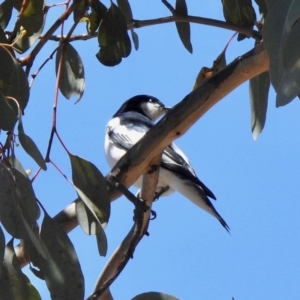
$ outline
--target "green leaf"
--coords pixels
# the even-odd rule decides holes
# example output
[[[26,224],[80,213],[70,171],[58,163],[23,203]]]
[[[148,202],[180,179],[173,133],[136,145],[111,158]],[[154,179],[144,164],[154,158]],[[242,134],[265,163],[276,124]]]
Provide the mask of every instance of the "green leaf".
[[[70,159],[72,168],[72,175],[73,183],[78,194],[80,198],[90,210],[96,219],[100,223],[104,226],[106,225],[109,219],[110,213],[110,199],[108,194],[106,182],[103,176],[99,170],[95,166],[95,165],[88,161],[75,155],[69,154]]]
[[[9,160],[11,167],[15,169],[20,172],[20,173],[26,177],[27,177],[27,174],[21,163],[16,157],[14,153],[12,153],[12,154],[9,158]]]
[[[4,0],[0,5],[0,26],[4,29],[6,28],[10,20],[12,12],[13,4],[12,0]]]
[[[107,240],[106,236],[102,227],[82,201],[77,201],[76,204],[76,214],[78,222],[81,227],[86,234],[91,235],[91,234],[96,235],[97,241],[98,249],[100,256],[105,256],[107,252]]]
[[[77,6],[73,12],[73,18],[74,22],[79,22],[81,18],[83,18],[88,8],[87,3],[85,0],[75,0],[74,3],[78,3],[79,1],[79,5]]]
[[[73,245],[67,235],[58,223],[57,223],[44,211],[45,215],[41,226],[40,237],[45,245],[50,255],[48,259],[43,262],[41,269],[44,275],[46,283],[51,295],[51,300],[82,300],[84,295],[84,280],[80,265]]]
[[[12,238],[5,248],[5,252],[2,277],[0,279],[0,300],[14,299],[27,300],[31,300],[29,297],[29,293],[26,279],[25,275],[21,271],[19,264],[14,251],[13,240]]]
[[[14,71],[12,76],[12,80],[13,84],[8,90],[8,94],[13,97],[17,100],[22,111],[23,112],[27,105],[29,98],[29,86],[28,82],[27,77],[23,69],[16,59],[13,60],[14,64]]]
[[[5,167],[0,163],[0,220],[6,231],[12,236],[19,239],[24,237],[24,230],[22,222],[20,219],[20,213],[17,206],[18,202],[18,198],[15,189],[14,181],[12,173]]]
[[[81,59],[78,53],[72,45],[68,43],[61,46],[58,50],[56,56],[56,73],[58,77],[58,68],[61,60],[61,71],[59,85],[60,90],[66,99],[70,99],[73,95],[78,95],[76,102],[80,100],[83,94],[85,85],[84,72],[84,67]]]
[[[24,274],[26,280],[28,291],[29,296],[28,299],[31,300],[42,300],[42,299],[38,291],[37,290],[31,283],[27,276]]]
[[[99,27],[98,34],[98,38],[100,49],[96,56],[100,62],[104,65],[109,66],[113,66],[119,64],[121,60],[129,55],[131,51],[131,43],[127,31],[127,25],[123,15],[119,8],[112,2],[111,5],[101,22]]]
[[[8,131],[12,130],[16,121],[17,117],[15,111],[10,104],[11,101],[6,100],[6,99],[1,91],[0,92],[0,110],[1,114],[0,121],[0,129],[7,131]]]
[[[190,36],[190,23],[186,22],[174,22],[176,23],[176,27],[180,38],[185,48],[191,53],[193,52],[192,43],[191,45]],[[185,0],[176,0],[176,5],[175,9],[177,14],[181,16],[187,16],[188,14],[188,12],[186,2]]]
[[[0,279],[1,277],[2,271],[3,261],[5,250],[5,237],[2,229],[0,226]]]
[[[30,155],[43,170],[47,170],[47,167],[44,159],[39,150],[32,139],[28,136],[25,134],[22,123],[20,120],[18,127],[18,135],[20,143],[24,150],[26,151],[28,155]]]
[[[18,62],[14,58],[8,49],[0,45],[0,66],[1,64],[0,73],[0,90],[5,96],[9,96],[15,98],[19,104],[19,105],[23,112],[28,102],[29,96],[29,87],[27,79],[25,74],[22,68]],[[17,110],[16,104],[12,101],[8,102],[15,110],[17,115],[18,108]]]
[[[227,22],[235,25],[247,27],[250,29],[252,29],[254,25],[254,21],[256,20],[256,16],[255,11],[252,5],[252,1],[250,0],[222,0],[223,6],[223,11],[224,17]],[[242,34],[238,34],[238,41],[243,40],[246,36]]]
[[[128,1],[129,0],[117,0],[118,7],[119,7],[125,19],[127,24],[131,24],[133,19],[133,17],[131,7]]]
[[[264,72],[249,80],[249,86],[250,101],[251,113],[251,127],[253,139],[256,140],[258,136],[262,131],[264,127],[266,118],[268,99],[269,88],[270,86],[269,72]]]
[[[299,57],[299,45],[298,41],[299,31],[299,26],[300,4],[298,1],[287,0],[274,2],[270,1],[266,1],[269,10],[268,17],[263,28],[263,36],[267,52],[270,58],[270,77],[272,84],[277,92],[276,106],[280,106],[285,105],[291,101],[299,94],[298,81],[300,77],[297,64]]]
[[[39,208],[36,202],[35,195],[30,180],[17,170],[13,168],[9,169],[0,164],[0,220],[7,231],[13,236],[17,238],[31,238],[35,243],[36,237],[33,232],[33,228],[36,226],[36,221],[40,214]]]
[[[265,0],[255,0],[255,1],[259,8],[259,12],[265,17],[266,17],[268,10],[267,5]]]
[[[226,54],[227,45],[224,50],[221,53],[216,59],[213,63],[213,66],[210,68],[206,67],[202,67],[200,71],[197,76],[195,83],[193,87],[193,90],[200,86],[204,81],[212,76],[216,73],[218,72],[226,66],[226,59],[225,52]]]
[[[20,14],[20,18],[18,24],[17,33],[16,37],[14,41],[14,47],[21,53],[26,52],[35,42],[40,36],[43,30],[46,18],[47,9],[44,12],[44,0],[29,0],[25,2],[27,5],[24,11]],[[16,9],[20,11],[22,5],[22,1],[17,0],[13,0],[15,4],[13,4]]]
[[[131,299],[134,300],[178,300],[180,299],[173,296],[164,293],[156,292],[147,292],[138,295]]]
[[[88,14],[88,12],[82,19],[83,22],[84,20],[87,24],[87,32],[91,35],[95,33],[99,26],[99,25],[107,10],[106,6],[103,4],[98,0],[93,0],[90,2],[91,8],[91,13]]]
[[[138,36],[134,31],[133,29],[129,30],[131,31],[131,35],[134,46],[136,51],[138,50],[139,46],[139,40]]]

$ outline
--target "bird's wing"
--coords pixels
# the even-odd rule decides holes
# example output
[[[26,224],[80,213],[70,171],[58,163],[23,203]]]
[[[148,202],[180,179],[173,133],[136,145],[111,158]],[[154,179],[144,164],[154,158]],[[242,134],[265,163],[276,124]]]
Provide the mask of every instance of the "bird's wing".
[[[122,148],[126,150],[130,149],[134,144],[138,142],[153,125],[151,121],[144,117],[139,117],[135,114],[130,113],[126,113],[121,117],[115,118],[118,120],[108,124],[107,129],[107,133],[111,140],[117,145]]]
[[[206,187],[204,183],[200,181],[187,158],[183,152],[172,142],[164,151],[162,157],[162,161],[161,166],[166,169],[174,173],[178,174],[181,178],[190,180],[194,183],[200,186],[207,196],[208,196],[216,201],[216,197],[208,187]]]

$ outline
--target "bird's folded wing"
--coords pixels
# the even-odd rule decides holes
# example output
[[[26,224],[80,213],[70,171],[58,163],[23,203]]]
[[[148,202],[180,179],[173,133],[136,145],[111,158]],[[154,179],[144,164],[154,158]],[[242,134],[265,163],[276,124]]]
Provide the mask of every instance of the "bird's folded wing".
[[[189,180],[196,184],[202,188],[206,195],[215,200],[217,200],[215,196],[209,188],[202,182],[199,179],[196,175],[190,163],[187,158],[181,150],[173,143],[167,147],[164,151],[162,157],[162,161],[161,166],[166,169],[176,174],[182,178]]]

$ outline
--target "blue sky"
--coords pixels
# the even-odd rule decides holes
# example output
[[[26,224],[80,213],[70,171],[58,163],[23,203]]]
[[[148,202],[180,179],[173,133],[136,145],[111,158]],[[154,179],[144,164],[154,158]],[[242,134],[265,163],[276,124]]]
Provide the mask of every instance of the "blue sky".
[[[198,176],[218,196],[215,206],[231,228],[230,236],[222,227],[219,222],[195,206],[179,194],[174,194],[155,203],[153,208],[157,214],[157,219],[151,222],[149,229],[150,236],[143,239],[137,248],[133,258],[110,289],[115,300],[130,299],[137,294],[148,291],[160,291],[174,295],[183,300],[198,299],[218,300],[223,299],[298,299],[300,292],[300,265],[299,220],[300,202],[299,192],[300,164],[299,158],[300,144],[299,100],[295,100],[287,106],[275,109],[275,91],[270,91],[266,128],[255,143],[251,137],[248,83],[245,83],[216,105],[183,136],[175,142],[188,156]],[[137,29],[141,49],[135,51],[118,66],[111,68],[102,66],[95,57],[98,47],[96,39],[89,41],[72,43],[80,54],[85,65],[86,87],[82,100],[74,106],[75,99],[66,101],[61,94],[59,100],[57,129],[68,149],[73,153],[91,161],[105,174],[109,171],[104,155],[103,146],[105,125],[124,100],[136,94],[150,94],[157,97],[168,106],[173,106],[190,92],[201,66],[210,66],[223,49],[234,32],[200,25],[191,25],[194,54],[189,54],[181,44],[174,23]],[[85,278],[87,295],[89,295],[102,268],[110,255],[121,241],[132,225],[132,205],[123,197],[112,203],[112,215],[106,230],[109,246],[108,258],[99,257],[95,238],[85,235],[79,227],[69,234],[77,250]],[[45,154],[50,131],[55,79],[54,61],[50,61],[36,79],[31,92],[31,97],[23,120],[25,132],[33,138]],[[52,217],[76,197],[75,191],[50,164],[47,172],[42,172],[34,182],[35,193]],[[160,1],[130,1],[135,19],[146,19],[168,16],[169,12]],[[190,14],[224,20],[220,1],[187,1]],[[70,177],[70,167],[67,155],[56,140],[50,157]],[[247,40],[239,43],[234,39],[227,51],[228,62],[252,48],[254,40]],[[25,268],[33,283],[39,290],[43,300],[50,298],[44,282],[36,278]],[[50,41],[36,60],[32,72],[46,59],[56,45]],[[37,166],[20,148],[16,153],[26,169],[36,170]],[[49,24],[54,17],[61,8],[52,8],[49,13]],[[79,28],[84,32],[84,24]]]

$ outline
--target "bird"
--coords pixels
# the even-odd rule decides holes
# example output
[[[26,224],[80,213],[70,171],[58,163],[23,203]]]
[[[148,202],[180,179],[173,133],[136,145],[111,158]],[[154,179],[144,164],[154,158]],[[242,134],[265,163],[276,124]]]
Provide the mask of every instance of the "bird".
[[[112,119],[107,123],[104,146],[106,159],[110,167],[113,168],[117,161],[155,125],[155,121],[171,109],[164,105],[161,101],[154,97],[149,95],[137,95],[125,101],[112,117]],[[163,190],[162,196],[167,196],[176,191],[180,193],[199,207],[216,218],[229,233],[230,229],[225,221],[217,211],[209,199],[217,200],[212,191],[198,178],[191,164],[185,154],[172,142],[163,152],[161,162],[158,181],[156,189],[157,195]],[[139,188],[142,188],[142,177],[141,175],[133,185]]]

